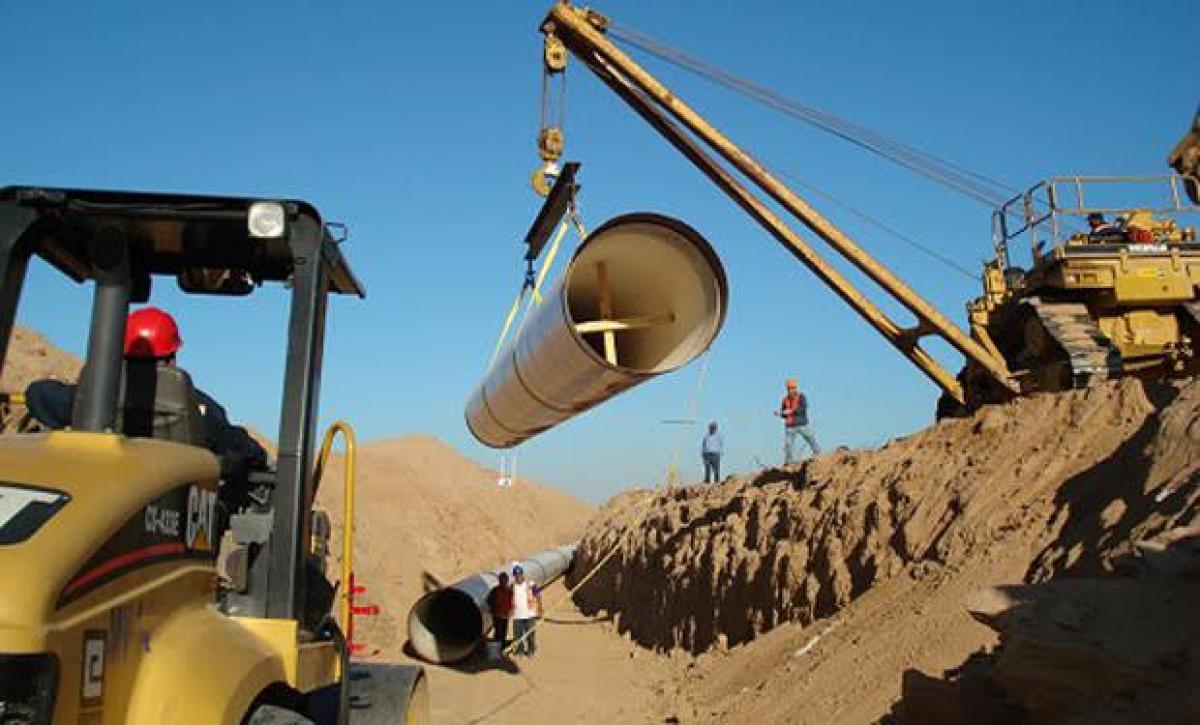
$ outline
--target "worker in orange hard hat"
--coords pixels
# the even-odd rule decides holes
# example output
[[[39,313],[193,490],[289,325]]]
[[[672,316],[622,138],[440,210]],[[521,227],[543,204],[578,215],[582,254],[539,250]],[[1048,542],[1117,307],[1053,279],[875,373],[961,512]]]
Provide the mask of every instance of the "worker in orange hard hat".
[[[221,458],[223,479],[243,478],[248,469],[264,467],[269,463],[267,453],[243,428],[231,424],[223,407],[203,391],[195,389],[196,403],[204,423],[205,446]],[[146,307],[132,312],[127,316],[124,339],[124,355],[127,360],[150,361],[160,365],[175,365],[177,352],[182,348],[183,340],[176,322],[170,314],[156,307]],[[38,380],[30,384],[26,391],[26,406],[32,418],[50,429],[61,429],[71,424],[76,386],[53,380]]]
[[[783,419],[785,429],[784,452],[784,464],[788,465],[794,462],[793,450],[797,436],[803,437],[815,456],[820,453],[820,448],[815,436],[809,427],[808,410],[808,402],[806,398],[799,390],[796,379],[790,377],[786,382],[786,393],[775,415]]]

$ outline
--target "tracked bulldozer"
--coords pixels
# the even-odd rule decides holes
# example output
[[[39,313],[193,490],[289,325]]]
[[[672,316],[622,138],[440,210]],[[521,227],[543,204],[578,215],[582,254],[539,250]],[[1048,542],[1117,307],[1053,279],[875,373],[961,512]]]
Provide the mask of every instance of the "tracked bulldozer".
[[[315,437],[328,296],[365,294],[318,209],[299,201],[19,187],[0,190],[0,361],[4,360],[27,270],[39,260],[94,291],[87,351],[68,429],[0,435],[0,723],[7,725],[62,723],[206,724],[426,722],[428,701],[420,668],[355,665],[346,635],[353,623],[348,590],[336,593],[324,575],[329,531],[314,510],[314,497],[333,439],[328,434],[317,458]],[[277,461],[246,473],[243,489],[233,491],[229,462],[207,447],[190,376],[180,368],[144,368],[124,359],[123,341],[129,304],[149,300],[153,283],[167,279],[193,295],[249,296],[264,285],[286,285],[290,299]],[[345,512],[342,585],[350,583],[353,511]],[[352,438],[347,443],[346,501],[353,501]]]
[[[1195,228],[1181,222],[1200,213],[1185,195],[1189,177],[1172,176],[1156,178],[1089,177],[1052,178],[1038,184],[994,211],[993,220],[995,257],[983,267],[984,294],[967,305],[972,334],[1005,360],[1023,392],[1052,391],[1086,386],[1093,381],[1125,376],[1164,378],[1196,376],[1200,371],[1200,254]],[[969,402],[978,404],[1005,397],[982,368],[969,361],[959,377]],[[1089,197],[1155,199],[1157,206],[1111,207]],[[1030,265],[1026,269],[1014,264],[1011,245],[1016,240],[1028,241]],[[939,408],[944,414],[961,408],[944,395]],[[1090,218],[1092,228],[1084,231],[1079,226]]]

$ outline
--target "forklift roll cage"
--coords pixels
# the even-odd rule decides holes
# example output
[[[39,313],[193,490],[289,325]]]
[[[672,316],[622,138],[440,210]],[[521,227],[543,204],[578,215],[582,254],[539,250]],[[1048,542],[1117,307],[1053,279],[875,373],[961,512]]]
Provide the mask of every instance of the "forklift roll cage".
[[[309,508],[314,492],[313,458],[328,293],[366,295],[316,208],[305,202],[225,197],[27,187],[0,188],[0,372],[3,366],[29,261],[36,255],[76,282],[95,282],[87,354],[78,389],[72,427],[78,430],[112,433],[122,366],[125,322],[130,302],[147,302],[153,276],[174,276],[185,293],[247,295],[264,282],[283,282],[291,292],[286,365],[278,439],[279,450],[269,534],[249,573],[249,591],[237,608],[242,615],[282,619],[300,619],[305,599],[304,563],[309,543]],[[261,203],[283,210],[284,226],[265,239],[250,233],[250,208]]]

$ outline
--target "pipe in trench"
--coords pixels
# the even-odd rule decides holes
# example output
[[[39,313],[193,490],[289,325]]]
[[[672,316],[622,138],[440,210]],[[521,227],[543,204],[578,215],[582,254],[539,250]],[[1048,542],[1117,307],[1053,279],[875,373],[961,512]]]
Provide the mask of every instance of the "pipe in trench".
[[[426,593],[413,605],[408,617],[408,639],[415,653],[428,662],[439,664],[451,664],[465,659],[483,644],[491,629],[492,619],[486,600],[488,594],[498,583],[497,571],[486,571],[468,577],[446,587]],[[571,544],[541,552],[517,562],[524,570],[527,578],[543,588],[565,574],[573,563],[578,544]]]
[[[707,350],[723,326],[729,293],[724,268],[712,247],[698,232],[679,220],[657,214],[637,213],[615,217],[592,232],[576,251],[561,278],[530,313],[515,337],[508,342],[467,402],[466,423],[477,440],[493,448],[510,448],[655,376],[678,369]]]

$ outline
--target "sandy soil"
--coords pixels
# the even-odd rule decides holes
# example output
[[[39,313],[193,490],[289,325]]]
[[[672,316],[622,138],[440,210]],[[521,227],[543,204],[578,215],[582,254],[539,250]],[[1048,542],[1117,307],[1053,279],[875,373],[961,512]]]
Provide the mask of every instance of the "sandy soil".
[[[584,612],[613,614],[621,630],[645,646],[662,651],[682,648],[700,656],[685,679],[690,721],[731,723],[872,722],[884,717],[901,694],[904,673],[911,668],[938,674],[962,664],[972,653],[998,644],[998,632],[973,618],[965,605],[982,587],[1107,574],[1132,551],[1131,542],[1152,537],[1200,512],[1195,472],[1200,456],[1200,381],[1183,386],[1154,386],[1130,380],[1084,391],[1027,399],[982,411],[972,419],[943,422],[873,451],[836,451],[798,467],[712,486],[677,489],[659,494],[644,524],[634,528],[637,495],[627,494],[608,505],[589,526],[578,571],[585,571],[615,544],[617,559],[580,592]],[[1177,667],[1168,674],[1177,680],[1191,676]]]
[[[531,725],[543,723],[575,723],[601,725],[613,723],[661,723],[672,714],[673,684],[681,659],[650,653],[618,634],[609,619],[584,616],[568,599],[564,608],[551,613],[538,632],[538,654],[533,658],[520,657],[493,663],[481,656],[453,668],[425,665],[430,684],[432,724],[436,725]],[[561,582],[546,591],[547,604],[564,596]]]
[[[40,334],[20,325],[15,325],[13,331],[0,380],[0,393],[23,393],[27,385],[34,380],[48,378],[72,382],[78,375],[82,362],[74,356],[56,347]],[[0,403],[0,431],[7,432],[21,428],[25,413],[23,408]]]
[[[415,435],[369,443],[359,448],[357,474],[356,578],[367,590],[366,600],[382,606],[381,616],[361,619],[360,638],[379,659],[399,658],[406,636],[405,625],[409,607],[425,592],[487,568],[501,567],[514,559],[577,540],[593,509],[578,499],[522,478],[511,487],[497,487],[497,472],[468,460],[446,444],[429,436]],[[330,468],[318,493],[318,505],[330,513],[334,526],[332,573],[340,570],[342,493],[342,463],[338,459]]]
[[[836,450],[804,464],[710,486],[626,492],[600,510],[529,480],[498,489],[495,471],[476,465],[433,437],[411,436],[368,443],[359,450],[359,504],[356,571],[382,615],[360,620],[359,638],[372,659],[403,660],[406,609],[427,589],[578,537],[586,526],[576,577],[617,546],[617,557],[543,626],[536,659],[492,664],[480,657],[456,667],[429,667],[434,723],[853,723],[1200,722],[1200,579],[1200,512],[1200,381],[1170,387],[1129,380],[1056,396],[1040,396],[986,409],[969,419],[945,421],[870,451]],[[79,364],[34,333],[18,330],[0,391],[16,390],[38,376],[73,377]],[[332,513],[339,534],[341,460],[328,471],[317,502]],[[551,603],[565,590],[560,582],[545,597]]]

